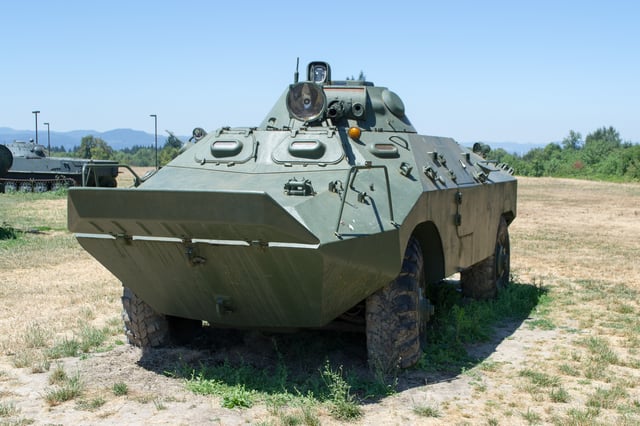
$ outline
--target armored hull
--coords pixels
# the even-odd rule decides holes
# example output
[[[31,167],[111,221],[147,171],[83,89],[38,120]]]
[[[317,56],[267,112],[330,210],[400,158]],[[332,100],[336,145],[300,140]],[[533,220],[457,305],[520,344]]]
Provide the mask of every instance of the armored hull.
[[[83,247],[119,278],[125,287],[125,311],[133,302],[148,305],[159,318],[204,320],[214,325],[269,328],[318,327],[327,324],[355,306],[367,304],[366,318],[370,357],[379,358],[380,345],[392,344],[378,332],[380,293],[403,284],[406,277],[412,277],[413,290],[401,290],[410,300],[408,312],[390,312],[396,322],[405,316],[415,322],[416,343],[420,349],[421,332],[432,308],[426,298],[426,286],[456,272],[470,270],[490,258],[493,263],[491,288],[508,274],[508,246],[495,237],[516,217],[516,180],[507,172],[448,138],[419,135],[408,120],[401,99],[390,90],[364,82],[317,81],[310,65],[308,82],[291,84],[260,126],[253,128],[222,128],[208,135],[198,129],[196,144],[139,186],[131,189],[73,188],[69,191],[69,226]],[[139,323],[130,332],[132,343],[152,346],[154,342],[139,338]],[[404,355],[404,367],[415,362],[418,354]]]

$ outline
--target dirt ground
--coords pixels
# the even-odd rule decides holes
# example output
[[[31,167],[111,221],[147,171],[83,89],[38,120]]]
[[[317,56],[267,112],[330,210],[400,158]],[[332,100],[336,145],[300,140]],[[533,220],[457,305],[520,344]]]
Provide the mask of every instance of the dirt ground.
[[[555,301],[521,323],[505,323],[495,328],[492,340],[467,349],[483,361],[474,369],[453,375],[405,371],[398,376],[398,391],[390,396],[361,404],[364,415],[349,424],[362,425],[453,424],[640,424],[640,390],[634,385],[640,381],[640,344],[622,330],[608,330],[599,311],[616,313],[621,303],[638,317],[638,299],[583,298],[581,304],[571,302],[571,292],[581,292],[590,283],[640,292],[640,184],[616,184],[557,179],[519,178],[518,216],[510,228],[512,254],[511,265],[516,282],[545,286]],[[264,403],[248,408],[223,409],[220,398],[198,395],[186,390],[183,380],[163,374],[179,361],[195,361],[212,354],[201,348],[173,348],[144,353],[128,345],[115,345],[111,350],[58,360],[67,372],[76,372],[85,385],[84,402],[99,397],[103,402],[93,409],[74,400],[51,406],[44,399],[50,384],[50,370],[41,372],[15,366],[21,338],[29,324],[47,324],[58,339],[73,320],[113,326],[119,321],[121,285],[110,273],[70,241],[54,260],[30,259],[27,255],[15,257],[20,264],[0,264],[0,329],[4,334],[0,341],[0,425],[27,424],[99,425],[128,424],[214,425],[281,424]],[[584,372],[589,353],[582,342],[590,336],[608,341],[610,350],[626,361],[607,365],[607,376],[590,376]],[[239,338],[230,337],[220,343],[224,353],[267,364],[272,354],[259,338],[248,333]],[[533,369],[558,378],[569,398],[550,398],[545,387],[532,388],[522,372]],[[332,348],[329,357],[347,365],[364,365],[364,353],[356,336],[352,347]],[[607,390],[624,383],[624,391],[615,404],[595,406],[592,402],[599,389]],[[322,407],[317,408],[321,425],[343,424]],[[117,397],[111,390],[115,383],[127,383],[129,393]],[[53,200],[48,208],[64,211],[65,201]],[[417,411],[416,407],[432,407],[435,413],[429,416]],[[534,326],[543,317],[554,323],[553,327]],[[638,322],[632,319],[628,327],[637,330]]]

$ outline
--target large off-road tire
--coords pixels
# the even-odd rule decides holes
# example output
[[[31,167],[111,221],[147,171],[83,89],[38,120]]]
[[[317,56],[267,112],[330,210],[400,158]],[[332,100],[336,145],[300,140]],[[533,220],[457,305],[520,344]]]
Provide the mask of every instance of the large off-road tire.
[[[165,315],[159,314],[152,309],[149,305],[140,298],[128,287],[124,287],[122,299],[123,307],[123,313],[122,313],[127,339],[130,344],[142,348],[148,348],[161,346],[169,342],[169,323]]]
[[[460,276],[462,292],[464,296],[480,300],[484,300],[495,298],[500,290],[504,289],[508,285],[510,277],[510,248],[508,226],[504,217],[501,217],[497,233],[494,253],[489,257],[462,271]]]
[[[397,278],[383,288],[369,296],[366,301],[366,330],[368,357],[369,364],[371,368],[389,372],[398,367],[403,368],[411,367],[419,361],[426,342],[426,324],[428,320],[425,282],[423,257],[419,241],[412,236],[406,249],[401,271]]]
[[[128,287],[124,287],[122,299],[123,307],[123,317],[127,339],[130,344],[143,348],[157,347],[169,344],[185,345],[191,342],[202,325],[202,321],[160,314],[140,298]]]

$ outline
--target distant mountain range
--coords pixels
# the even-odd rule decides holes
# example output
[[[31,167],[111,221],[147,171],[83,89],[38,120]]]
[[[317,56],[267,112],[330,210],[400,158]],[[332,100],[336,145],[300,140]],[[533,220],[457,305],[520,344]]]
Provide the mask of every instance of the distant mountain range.
[[[50,132],[50,143],[52,147],[58,147],[62,146],[68,151],[80,145],[82,138],[89,135],[102,139],[110,145],[113,149],[118,150],[135,146],[154,146],[155,142],[154,135],[142,131],[130,129],[116,129],[104,132],[100,132],[92,130],[77,130],[65,132]],[[0,144],[5,144],[10,143],[16,140],[28,141],[35,138],[35,132],[32,130],[16,130],[5,127],[0,127]],[[47,133],[46,128],[38,130],[38,143],[47,147]],[[158,147],[164,146],[168,135],[158,133]],[[187,141],[189,136],[184,137],[177,135],[182,141]]]
[[[154,146],[154,134],[132,129],[115,129],[104,132],[89,130],[77,130],[65,132],[50,132],[50,142],[52,147],[58,147],[62,146],[68,151],[80,145],[82,138],[89,135],[102,139],[110,145],[113,149],[118,150],[135,146]],[[501,148],[510,153],[523,154],[534,148],[543,147],[547,144],[508,142],[490,142],[482,141],[494,149]],[[28,141],[35,138],[35,132],[31,130],[16,130],[6,127],[0,127],[0,144],[10,143],[16,140]],[[38,142],[42,145],[47,146],[47,130],[40,128],[38,132]],[[168,135],[158,133],[158,147],[164,146]],[[185,143],[190,136],[175,135]],[[471,147],[474,142],[460,142],[464,146]]]

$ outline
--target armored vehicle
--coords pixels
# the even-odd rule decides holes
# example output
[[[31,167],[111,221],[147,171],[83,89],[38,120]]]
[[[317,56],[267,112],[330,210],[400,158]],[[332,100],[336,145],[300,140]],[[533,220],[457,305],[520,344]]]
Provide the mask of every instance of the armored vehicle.
[[[427,287],[460,271],[463,293],[477,298],[491,297],[508,282],[510,251],[508,226],[516,216],[516,180],[511,174],[449,138],[419,135],[408,119],[402,99],[391,90],[363,81],[333,81],[328,63],[314,62],[308,65],[306,81],[298,81],[297,74],[259,126],[238,128],[222,127],[208,134],[200,128],[194,129],[194,145],[136,187],[124,189],[71,188],[68,195],[68,226],[83,247],[122,281],[125,329],[130,343],[146,348],[185,338],[204,321],[213,326],[240,328],[289,329],[321,327],[337,321],[359,324],[365,330],[370,365],[410,367],[419,360],[426,341],[426,324],[434,309],[427,297]]]
[[[4,192],[20,191],[31,192],[43,192],[65,186],[96,186],[113,187],[117,186],[116,178],[118,174],[117,162],[104,160],[92,160],[73,158],[52,157],[46,156],[46,147],[32,142],[16,141],[6,145],[0,145],[0,164],[6,166],[0,168],[0,186],[4,187]]]

